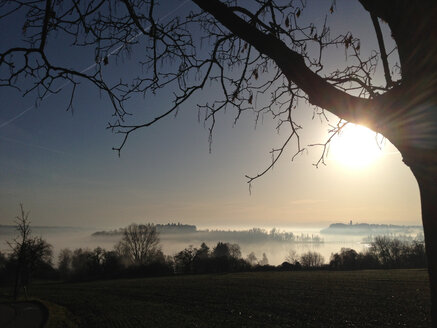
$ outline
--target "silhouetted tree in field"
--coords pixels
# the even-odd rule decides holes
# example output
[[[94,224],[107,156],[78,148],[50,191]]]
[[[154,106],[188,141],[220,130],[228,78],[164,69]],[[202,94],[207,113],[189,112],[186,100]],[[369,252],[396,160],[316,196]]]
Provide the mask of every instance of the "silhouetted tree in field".
[[[61,250],[58,259],[58,271],[61,278],[67,280],[87,280],[113,278],[128,277],[140,277],[154,275],[166,275],[173,272],[173,263],[169,262],[162,252],[159,245],[159,236],[155,226],[151,224],[143,225],[132,224],[124,229],[121,241],[115,245],[115,250],[111,251],[98,247],[93,250],[79,248],[72,251],[68,249]]]
[[[60,278],[65,280],[69,278],[71,273],[72,267],[72,260],[73,252],[69,249],[62,249],[59,254],[58,257],[58,270],[60,277]]]
[[[346,31],[338,36],[331,35],[327,23],[319,23],[301,19],[305,12],[305,1],[258,0],[252,1],[191,0],[200,8],[186,16],[161,22],[156,14],[156,0],[88,1],[67,3],[60,1],[35,1],[30,5],[17,0],[3,1],[1,19],[22,20],[23,40],[8,40],[0,54],[0,86],[22,88],[25,94],[36,90],[39,100],[51,93],[57,92],[61,81],[71,81],[72,91],[66,107],[71,108],[80,81],[88,81],[108,96],[113,106],[115,120],[108,126],[124,137],[116,150],[120,152],[129,136],[140,128],[147,127],[174,113],[193,96],[208,86],[217,87],[216,100],[208,100],[197,107],[204,113],[212,135],[218,113],[233,107],[237,121],[248,109],[254,109],[257,119],[271,113],[280,128],[288,133],[283,143],[272,150],[273,161],[266,169],[247,178],[250,183],[272,168],[287,148],[294,146],[293,152],[299,154],[306,148],[301,142],[302,127],[295,114],[296,104],[306,102],[316,107],[315,113],[323,117],[326,110],[340,118],[333,126],[328,139],[321,142],[323,152],[318,164],[323,162],[327,145],[349,122],[364,125],[386,137],[398,149],[417,180],[419,186],[431,291],[433,320],[437,323],[437,201],[437,59],[437,2],[433,0],[412,1],[398,0],[358,0],[370,17],[369,24],[374,28],[379,52],[361,51],[368,46]],[[150,121],[127,120],[126,102],[137,94],[141,96],[158,93],[163,87],[165,96],[174,94],[173,103]],[[134,45],[141,34],[145,41],[140,43],[143,56],[138,76],[130,81],[108,78],[104,68],[113,62],[112,56],[121,57],[136,49]],[[54,54],[59,48],[48,46],[56,37],[77,47],[84,47],[84,54],[94,52],[96,66],[91,72],[75,70]],[[330,66],[323,54],[336,47],[343,47],[350,60],[343,65]],[[379,21],[386,22],[397,49],[387,51]],[[384,74],[385,82],[374,77],[379,68]],[[392,53],[399,55],[399,65],[393,65]],[[335,0],[326,11],[335,14]],[[200,50],[201,44],[210,48]]]
[[[193,272],[194,264],[194,260],[196,255],[197,249],[194,248],[190,245],[189,247],[177,253],[174,258],[176,272],[181,273],[188,273]]]
[[[251,266],[249,262],[241,258],[241,253],[240,246],[236,244],[222,242],[218,242],[211,252],[210,248],[204,243],[201,244],[200,248],[195,248],[191,245],[178,253],[174,256],[175,272],[178,273],[202,273],[225,272],[229,272],[249,270]]]
[[[268,265],[269,263],[268,259],[265,253],[262,254],[262,258],[259,262],[259,265],[264,266]]]
[[[305,268],[314,268],[321,267],[324,263],[324,258],[320,253],[311,251],[308,251],[300,256],[300,264]]]
[[[197,248],[195,254],[193,261],[193,268],[194,272],[199,273],[206,273],[211,271],[211,255],[210,248],[203,242],[198,250]]]
[[[153,261],[144,264],[126,263],[125,258],[116,251],[107,251],[98,246],[94,250],[78,248],[72,251],[67,249],[61,250],[58,260],[58,267],[59,277],[64,280],[79,281],[120,278],[141,277],[163,275],[168,275],[173,273],[173,263],[169,263],[161,252],[156,253]]]
[[[396,268],[422,268],[427,266],[425,248],[423,242],[415,240],[411,241],[403,241],[396,238],[392,238],[385,236],[376,236],[373,240],[369,249],[363,252],[358,253],[354,250],[349,248],[342,248],[340,252],[332,254],[329,265],[330,269],[353,270],[357,269]]]
[[[299,257],[296,251],[294,250],[290,250],[288,254],[285,259],[285,261],[291,264],[295,264],[298,263],[299,259]]]
[[[122,259],[116,251],[105,251],[105,253],[102,265],[104,274],[105,274],[105,277],[111,278],[119,276],[124,267],[122,260]]]
[[[298,271],[302,270],[302,267],[299,261],[292,262],[284,261],[279,267],[278,265],[278,269],[282,271]]]
[[[227,272],[246,271],[251,268],[250,264],[241,257],[241,250],[239,245],[234,243],[230,243],[218,242],[216,246],[214,247],[211,256],[212,266],[213,272]]]
[[[24,289],[27,298],[27,289],[30,282],[35,273],[53,270],[52,269],[52,258],[53,254],[52,250],[52,246],[40,237],[32,237],[31,233],[29,213],[25,211],[23,205],[20,203],[20,215],[16,217],[16,227],[18,234],[11,242],[8,242],[12,252],[9,259],[14,265],[15,269],[14,298],[17,298],[19,289],[22,285]]]
[[[229,251],[229,255],[231,258],[240,259],[242,255],[241,254],[241,249],[239,244],[233,243],[225,243],[228,245]]]
[[[423,242],[413,241],[411,246],[406,250],[405,255],[406,261],[410,267],[427,267],[427,258],[426,254],[425,245]]]
[[[340,252],[341,253],[338,253],[332,254],[330,262],[330,267],[334,268],[338,268],[340,267],[344,269],[356,269],[357,267],[357,262],[358,254],[355,250],[348,248],[342,248]]]
[[[199,259],[206,258],[208,258],[210,255],[210,249],[206,244],[205,242],[202,242],[199,249],[196,249],[196,252],[195,257]]]
[[[256,266],[254,265],[258,264],[258,260],[254,252],[250,252],[246,258],[246,261],[252,266]]]
[[[122,239],[116,247],[117,251],[127,259],[130,263],[138,265],[146,264],[152,262],[160,252],[159,243],[159,234],[157,231],[155,226],[151,224],[142,225],[132,224],[125,228]]]
[[[342,248],[340,252],[332,254],[330,260],[329,267],[332,269],[348,270],[365,269],[375,269],[381,267],[381,265],[376,254],[372,252],[367,251],[358,253],[354,250],[349,248]]]
[[[401,255],[402,247],[403,246],[401,241],[397,239],[392,239],[385,236],[377,236],[371,244],[371,248],[370,251],[375,254],[376,254],[381,264],[388,267],[400,267],[400,259]]]
[[[0,253],[0,271],[1,273],[4,269],[6,265],[7,261],[7,259],[6,255],[1,252]]]
[[[422,267],[426,266],[426,254],[424,244],[418,241],[409,242],[403,241],[396,238],[391,238],[384,236],[374,237],[374,241],[371,242],[370,252],[376,257],[381,265],[388,268],[413,267]]]

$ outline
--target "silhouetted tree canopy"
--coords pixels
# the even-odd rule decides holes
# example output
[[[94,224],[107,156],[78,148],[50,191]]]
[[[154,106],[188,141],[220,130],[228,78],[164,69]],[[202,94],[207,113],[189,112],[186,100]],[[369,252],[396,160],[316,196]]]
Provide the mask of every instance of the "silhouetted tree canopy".
[[[127,259],[130,263],[139,265],[148,263],[152,261],[160,251],[159,242],[159,234],[157,231],[155,226],[151,224],[142,225],[132,224],[125,228],[122,239],[116,247],[117,251]]]
[[[305,268],[314,268],[321,267],[324,263],[324,258],[320,253],[312,251],[308,251],[300,256],[300,264]]]
[[[14,294],[14,298],[17,298],[20,286],[24,287],[26,296],[27,298],[27,288],[31,280],[35,274],[51,269],[53,253],[52,246],[40,237],[31,235],[31,231],[29,213],[24,210],[23,204],[20,204],[20,215],[17,216],[15,221],[16,225],[17,235],[13,240],[8,242],[11,249],[11,253],[9,259],[15,272]]]

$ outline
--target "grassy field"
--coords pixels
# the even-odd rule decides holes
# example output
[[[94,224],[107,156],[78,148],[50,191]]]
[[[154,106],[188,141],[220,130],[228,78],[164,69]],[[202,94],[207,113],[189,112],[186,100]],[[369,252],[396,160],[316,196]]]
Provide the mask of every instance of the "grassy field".
[[[77,318],[80,327],[379,327],[431,327],[430,321],[427,272],[423,270],[380,270],[382,271],[322,272],[285,272],[243,273],[216,275],[185,276],[107,281],[84,283],[64,283],[36,284],[31,287],[31,295],[66,308]]]

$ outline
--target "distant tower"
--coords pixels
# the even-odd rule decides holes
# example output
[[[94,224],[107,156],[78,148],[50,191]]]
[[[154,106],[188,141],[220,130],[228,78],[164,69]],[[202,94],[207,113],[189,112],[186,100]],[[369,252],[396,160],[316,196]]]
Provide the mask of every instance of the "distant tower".
[[[351,219],[349,224],[352,226],[352,221]]]

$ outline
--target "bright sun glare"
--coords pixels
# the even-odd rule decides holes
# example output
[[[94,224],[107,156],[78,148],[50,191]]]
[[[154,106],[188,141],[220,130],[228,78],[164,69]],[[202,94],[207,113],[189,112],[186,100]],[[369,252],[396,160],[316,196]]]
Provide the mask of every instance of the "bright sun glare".
[[[381,137],[374,132],[365,127],[353,124],[347,124],[341,132],[340,134],[333,139],[330,148],[329,158],[333,159],[339,163],[350,168],[357,169],[366,167],[376,161],[382,154],[382,148],[384,145],[381,141]]]

